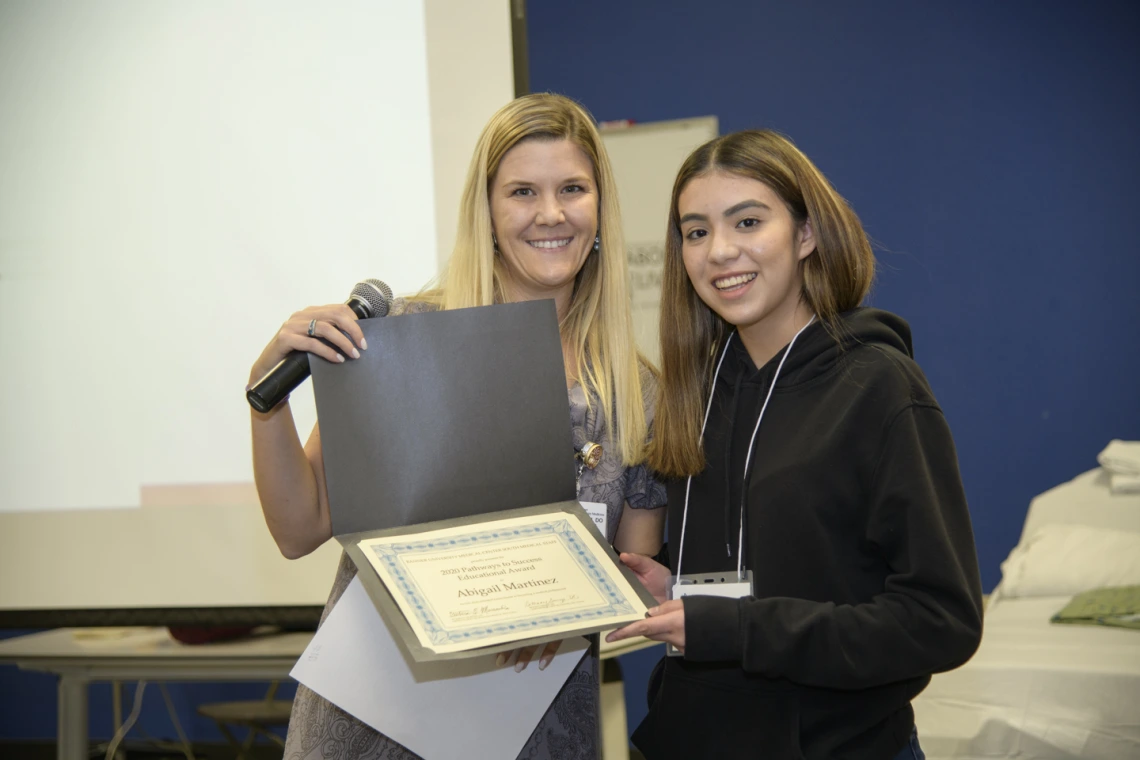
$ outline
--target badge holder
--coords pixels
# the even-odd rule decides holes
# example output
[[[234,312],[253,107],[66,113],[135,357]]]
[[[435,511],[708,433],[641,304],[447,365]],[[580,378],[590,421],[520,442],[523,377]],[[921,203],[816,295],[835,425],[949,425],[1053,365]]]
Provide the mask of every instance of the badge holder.
[[[667,582],[667,596],[670,600],[696,595],[703,595],[730,598],[743,598],[753,595],[753,578],[751,570],[745,570],[742,578],[734,569],[721,572],[690,574],[685,574],[679,577],[670,576]],[[671,656],[681,656],[682,652],[670,644],[666,644],[666,655]]]

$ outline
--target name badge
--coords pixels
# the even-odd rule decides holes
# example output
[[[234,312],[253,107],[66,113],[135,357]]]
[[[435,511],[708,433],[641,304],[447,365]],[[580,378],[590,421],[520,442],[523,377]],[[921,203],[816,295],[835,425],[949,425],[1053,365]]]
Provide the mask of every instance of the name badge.
[[[590,517],[595,526],[598,528],[603,538],[607,538],[607,519],[608,505],[604,503],[588,502],[579,502]]]
[[[743,578],[734,571],[697,574],[685,574],[679,577],[671,577],[667,585],[669,599],[679,599],[688,596],[703,595],[730,598],[743,598],[753,595],[752,570],[746,570]],[[671,645],[666,644],[666,654],[670,656],[678,656],[682,653]]]

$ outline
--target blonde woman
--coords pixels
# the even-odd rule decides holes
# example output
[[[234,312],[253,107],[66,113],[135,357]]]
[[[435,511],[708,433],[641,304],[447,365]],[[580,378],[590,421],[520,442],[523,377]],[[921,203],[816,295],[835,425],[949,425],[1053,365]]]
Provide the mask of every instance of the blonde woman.
[[[627,272],[615,186],[610,165],[593,120],[578,104],[559,95],[537,94],[516,99],[494,115],[479,138],[466,180],[455,249],[439,285],[394,303],[391,314],[553,298],[558,314],[569,401],[568,421],[575,449],[594,442],[602,446],[602,461],[580,473],[578,498],[607,505],[607,538],[621,551],[653,555],[660,548],[666,494],[643,463],[656,378],[636,352],[629,308]],[[267,413],[251,413],[255,479],[268,527],[284,556],[300,558],[332,537],[318,422],[304,446],[298,438],[287,401]],[[368,727],[304,687],[298,687],[284,755],[288,760],[414,758],[411,752]],[[582,660],[520,754],[524,758],[596,757],[598,753],[598,661],[593,653]],[[309,351],[332,361],[350,361],[368,349],[352,312],[343,304],[309,307],[291,315],[253,365],[250,376],[255,381],[291,351]],[[325,611],[326,616],[355,574],[352,562],[343,556]],[[521,671],[536,652],[532,649],[515,652],[504,664]],[[543,669],[554,655],[556,644],[542,651],[538,666]]]
[[[661,315],[662,375],[650,464],[669,479],[669,548],[664,566],[645,556],[621,555],[660,602],[647,618],[610,635],[611,641],[639,634],[670,643],[682,655],[661,662],[651,678],[650,711],[632,738],[648,760],[691,758],[920,760],[911,702],[935,673],[962,665],[977,648],[981,633],[981,590],[970,520],[949,427],[913,354],[909,326],[897,315],[860,306],[873,280],[874,257],[858,217],[815,166],[789,140],[770,131],[745,131],[718,138],[698,149],[684,162],[674,185],[668,226]]]

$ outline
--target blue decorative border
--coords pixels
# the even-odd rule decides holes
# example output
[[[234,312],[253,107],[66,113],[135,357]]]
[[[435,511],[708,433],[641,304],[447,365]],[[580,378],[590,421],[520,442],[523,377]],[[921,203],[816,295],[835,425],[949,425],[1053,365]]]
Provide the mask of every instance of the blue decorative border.
[[[386,568],[413,609],[416,617],[435,645],[466,643],[504,634],[514,634],[523,639],[532,629],[575,622],[585,625],[598,618],[632,614],[634,609],[595,562],[594,557],[567,519],[558,521],[502,530],[490,530],[464,536],[388,545],[374,545],[369,547],[377,558]],[[550,535],[558,537],[592,583],[594,588],[609,603],[594,608],[549,615],[523,622],[493,624],[448,631],[438,620],[439,616],[429,603],[419,587],[406,571],[399,555],[410,552],[435,551],[492,545],[520,539],[541,537]]]

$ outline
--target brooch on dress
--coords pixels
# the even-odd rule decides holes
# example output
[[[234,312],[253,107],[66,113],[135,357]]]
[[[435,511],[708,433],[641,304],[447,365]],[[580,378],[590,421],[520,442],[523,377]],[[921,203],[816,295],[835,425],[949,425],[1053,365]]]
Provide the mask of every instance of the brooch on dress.
[[[603,455],[603,448],[597,443],[587,442],[580,449],[576,451],[575,456],[587,469],[594,469],[601,460]]]
[[[575,450],[575,458],[578,462],[575,477],[576,496],[580,491],[580,481],[583,470],[587,468],[593,470],[602,459],[603,451],[601,446],[595,443],[587,442],[579,449]]]

